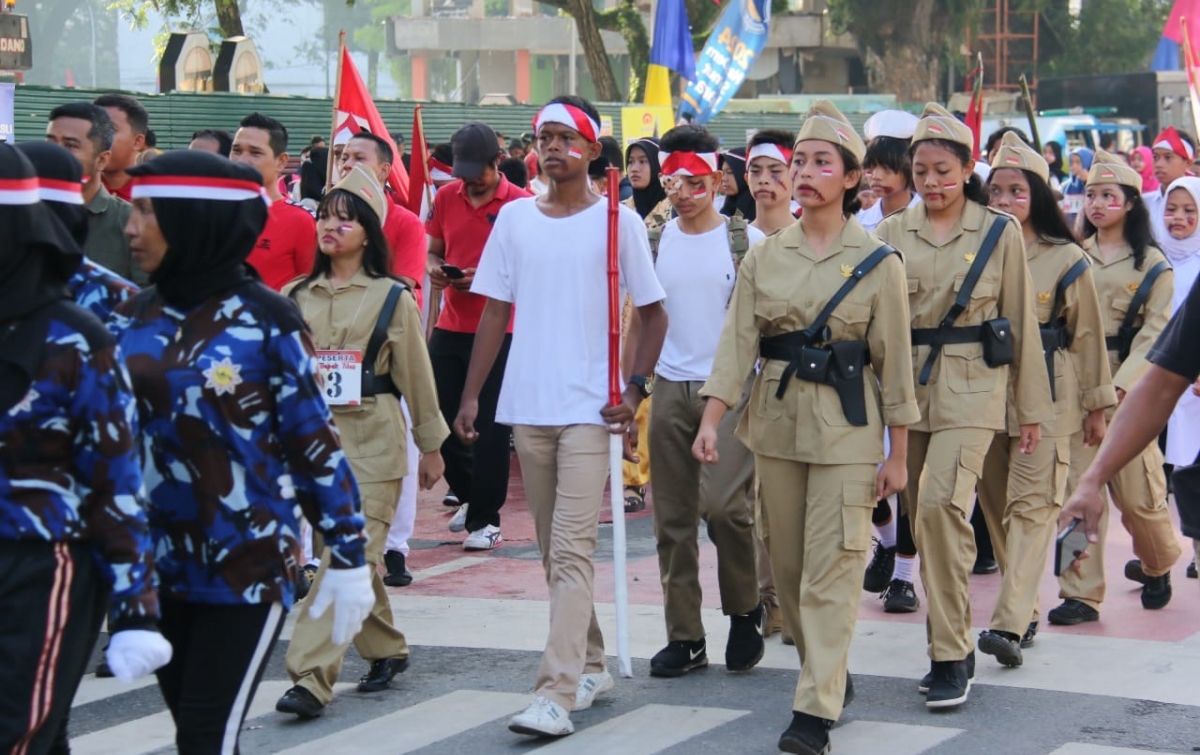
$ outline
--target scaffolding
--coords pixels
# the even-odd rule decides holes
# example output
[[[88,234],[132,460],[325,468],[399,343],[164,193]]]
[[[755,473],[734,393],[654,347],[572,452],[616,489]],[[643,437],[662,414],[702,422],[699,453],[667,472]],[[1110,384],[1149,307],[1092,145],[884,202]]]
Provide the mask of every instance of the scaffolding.
[[[988,0],[982,13],[977,33],[968,32],[967,45],[972,61],[976,52],[982,53],[985,72],[985,87],[990,90],[1020,91],[1020,75],[1025,74],[1032,88],[1036,88],[1036,75],[1038,54],[1039,12],[1026,0]]]

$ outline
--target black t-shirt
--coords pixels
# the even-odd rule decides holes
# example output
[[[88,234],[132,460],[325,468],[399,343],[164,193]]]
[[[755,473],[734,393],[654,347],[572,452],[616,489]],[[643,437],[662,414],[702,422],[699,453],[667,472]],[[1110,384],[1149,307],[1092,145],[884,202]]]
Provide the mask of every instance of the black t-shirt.
[[[1149,352],[1147,357],[1150,362],[1164,369],[1182,376],[1194,383],[1200,375],[1200,285],[1193,285],[1184,303],[1171,319]]]

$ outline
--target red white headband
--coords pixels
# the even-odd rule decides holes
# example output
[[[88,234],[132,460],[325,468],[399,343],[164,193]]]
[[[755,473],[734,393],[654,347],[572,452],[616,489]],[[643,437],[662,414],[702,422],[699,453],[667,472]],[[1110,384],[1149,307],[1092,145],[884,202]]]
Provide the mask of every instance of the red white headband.
[[[748,153],[747,158],[747,165],[758,157],[764,157],[779,161],[785,164],[789,164],[792,156],[792,150],[773,143],[763,143],[752,147]]]
[[[80,206],[84,204],[81,183],[43,178],[37,178],[39,198],[43,201],[49,201]]]
[[[430,176],[431,180],[440,181],[449,181],[454,180],[452,173],[452,167],[434,158],[429,158],[429,164]]]
[[[540,133],[542,127],[548,123],[555,123],[573,129],[590,142],[597,143],[600,130],[599,124],[580,108],[564,103],[554,103],[544,106],[533,122],[535,134]]]
[[[193,176],[137,176],[132,180],[131,197],[135,199],[143,198],[188,199],[223,201],[242,201],[258,198],[265,198],[264,189],[258,184],[247,180]]]
[[[1190,162],[1194,159],[1195,152],[1193,146],[1182,139],[1174,127],[1167,127],[1156,137],[1152,148],[1156,150],[1163,149],[1171,151]]]
[[[24,206],[37,204],[40,200],[38,189],[38,181],[35,177],[25,179],[0,179],[0,205],[11,206]]]
[[[678,176],[699,176],[706,175],[716,172],[718,168],[718,154],[714,152],[699,153],[686,151],[664,152],[660,151],[658,156],[660,165],[660,174],[667,177]]]

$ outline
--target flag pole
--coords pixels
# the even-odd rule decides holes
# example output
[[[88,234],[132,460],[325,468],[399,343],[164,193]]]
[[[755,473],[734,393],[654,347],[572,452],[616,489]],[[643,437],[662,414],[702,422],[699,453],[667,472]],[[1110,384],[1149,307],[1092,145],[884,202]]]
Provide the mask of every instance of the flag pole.
[[[626,541],[624,504],[621,494],[623,487],[623,440],[621,435],[611,434],[610,439],[610,491],[613,527],[613,554],[617,635],[617,651],[620,675],[628,678],[633,677],[629,644],[629,629],[626,561]],[[616,407],[621,401],[620,356],[621,324],[620,319],[618,251],[619,217],[619,170],[611,166],[606,170],[608,207],[607,246],[608,320],[609,330],[609,404]]]
[[[343,64],[345,49],[345,32],[341,29],[339,36],[336,82],[334,96],[332,102],[331,128],[329,146],[329,153],[327,163],[326,189],[333,185],[334,165],[334,143],[338,126],[338,120],[339,104],[341,99]]]
[[[1181,30],[1181,37],[1183,41],[1184,63],[1187,73],[1189,88],[1189,98],[1193,119],[1194,128],[1200,128],[1200,99],[1198,99],[1198,89],[1195,68],[1198,62],[1189,37],[1186,17],[1181,16],[1180,20]]]

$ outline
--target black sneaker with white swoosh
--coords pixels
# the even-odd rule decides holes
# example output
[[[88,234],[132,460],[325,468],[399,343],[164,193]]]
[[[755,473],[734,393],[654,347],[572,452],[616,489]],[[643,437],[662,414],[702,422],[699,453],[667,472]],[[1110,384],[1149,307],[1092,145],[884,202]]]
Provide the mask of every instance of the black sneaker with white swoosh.
[[[706,652],[706,644],[704,638],[697,641],[671,641],[651,659],[650,672],[652,676],[663,677],[677,677],[682,676],[695,669],[707,667],[709,663]]]
[[[747,614],[730,616],[731,625],[726,650],[726,667],[728,671],[735,672],[748,671],[760,662],[764,654],[765,644],[762,635],[764,610],[761,602],[753,611]]]

